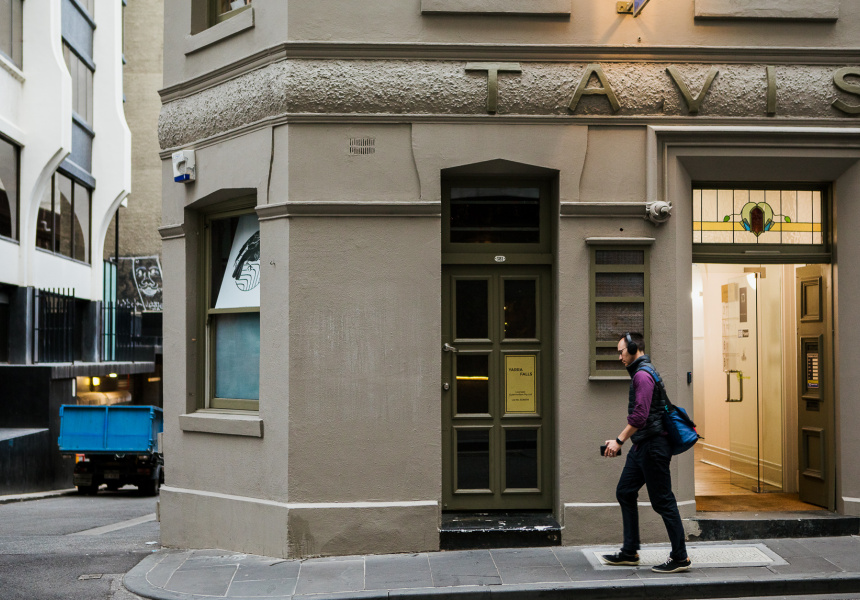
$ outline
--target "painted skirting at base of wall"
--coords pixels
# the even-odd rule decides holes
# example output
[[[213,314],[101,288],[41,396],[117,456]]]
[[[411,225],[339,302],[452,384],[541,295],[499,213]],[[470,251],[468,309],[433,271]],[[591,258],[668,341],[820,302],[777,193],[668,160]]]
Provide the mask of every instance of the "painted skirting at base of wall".
[[[290,503],[167,486],[161,488],[160,509],[162,544],[168,547],[197,548],[217,548],[283,558],[300,558],[316,556],[434,551],[439,549],[439,504],[438,500],[416,501],[320,503]]]
[[[843,507],[843,511],[845,515],[856,516],[860,516],[860,498],[848,497],[843,496],[842,499],[844,504]]]

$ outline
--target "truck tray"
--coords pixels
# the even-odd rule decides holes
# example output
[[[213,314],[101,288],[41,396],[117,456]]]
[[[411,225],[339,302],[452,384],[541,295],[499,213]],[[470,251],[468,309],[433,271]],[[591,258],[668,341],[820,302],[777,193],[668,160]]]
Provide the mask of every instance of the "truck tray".
[[[149,406],[116,406],[62,405],[60,409],[60,434],[58,442],[61,453],[107,454],[150,453],[157,451],[157,436],[163,429],[163,414],[160,408]]]

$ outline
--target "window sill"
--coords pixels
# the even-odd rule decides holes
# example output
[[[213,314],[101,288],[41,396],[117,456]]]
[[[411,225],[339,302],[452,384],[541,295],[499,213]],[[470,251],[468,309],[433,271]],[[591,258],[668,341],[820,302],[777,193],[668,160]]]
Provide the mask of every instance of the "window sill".
[[[475,14],[498,15],[546,15],[569,16],[571,12],[571,0],[421,0],[421,14]]]
[[[225,20],[194,35],[185,35],[185,55],[189,55],[249,29],[253,28],[255,24],[254,17],[254,8],[250,7],[240,12],[234,16]]]
[[[88,262],[82,261],[78,259],[46,249],[40,247],[36,247],[35,250],[38,252],[52,256],[69,261],[82,266],[91,268],[93,266]]]
[[[4,54],[0,52],[0,66],[17,80],[23,84],[25,81],[25,76],[22,70],[16,65]]]
[[[709,18],[718,19],[774,19],[813,20],[836,21],[839,16],[839,0],[695,0],[695,17],[705,19]]]
[[[245,415],[232,413],[198,411],[194,413],[179,415],[180,430],[188,432],[195,432],[254,437],[263,437],[263,421],[257,413]]]

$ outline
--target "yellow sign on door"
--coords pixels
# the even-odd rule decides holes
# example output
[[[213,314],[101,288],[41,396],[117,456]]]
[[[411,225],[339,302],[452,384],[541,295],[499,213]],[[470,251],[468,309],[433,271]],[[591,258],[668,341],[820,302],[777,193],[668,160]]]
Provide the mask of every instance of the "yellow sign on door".
[[[505,355],[505,409],[506,413],[537,413],[536,390],[536,360],[534,355]]]

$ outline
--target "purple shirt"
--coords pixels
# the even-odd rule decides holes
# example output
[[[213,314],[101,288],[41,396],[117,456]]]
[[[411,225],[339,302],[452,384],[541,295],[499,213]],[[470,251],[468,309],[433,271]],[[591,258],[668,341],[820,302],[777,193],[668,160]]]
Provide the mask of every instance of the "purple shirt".
[[[655,384],[654,380],[645,370],[638,370],[633,377],[633,383],[635,391],[635,399],[633,411],[627,418],[628,424],[638,429],[642,429],[645,425],[650,411]]]

